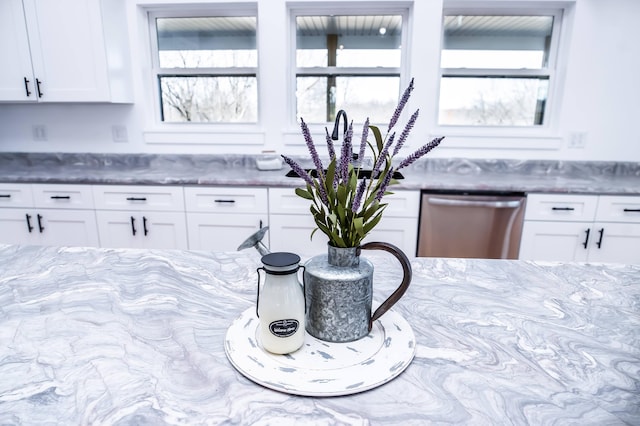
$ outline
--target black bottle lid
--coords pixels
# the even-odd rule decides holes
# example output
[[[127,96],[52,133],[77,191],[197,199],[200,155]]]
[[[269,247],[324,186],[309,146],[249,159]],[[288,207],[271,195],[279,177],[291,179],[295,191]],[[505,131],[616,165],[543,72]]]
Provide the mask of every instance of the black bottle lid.
[[[274,270],[283,272],[288,271],[293,271],[297,270],[300,261],[300,257],[294,253],[282,252],[276,252],[274,253],[270,253],[262,257],[261,260],[266,269],[272,271]]]

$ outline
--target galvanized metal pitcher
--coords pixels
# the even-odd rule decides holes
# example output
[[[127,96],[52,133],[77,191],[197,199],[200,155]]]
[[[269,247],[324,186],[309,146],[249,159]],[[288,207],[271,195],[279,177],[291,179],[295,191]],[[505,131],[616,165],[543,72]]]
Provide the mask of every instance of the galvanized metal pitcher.
[[[396,303],[408,289],[412,276],[410,263],[406,255],[392,244],[380,242],[371,242],[358,247],[348,248],[339,248],[328,245],[328,253],[311,258],[305,265],[303,280],[307,310],[305,318],[307,332],[318,339],[331,342],[347,342],[354,341],[366,336],[371,330],[374,322]],[[370,261],[360,257],[361,250],[384,250],[395,256],[403,267],[403,276],[401,284],[378,308],[372,315],[373,275],[374,267]]]

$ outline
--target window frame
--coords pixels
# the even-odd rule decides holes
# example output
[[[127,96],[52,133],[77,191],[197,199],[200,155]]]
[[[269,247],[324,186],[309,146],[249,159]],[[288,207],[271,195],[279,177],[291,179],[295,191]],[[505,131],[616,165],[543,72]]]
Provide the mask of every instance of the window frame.
[[[455,15],[480,16],[484,15],[505,16],[553,16],[552,33],[546,66],[539,68],[523,69],[487,68],[443,68],[439,65],[438,74],[438,94],[434,120],[436,127],[445,132],[455,132],[452,134],[468,135],[472,133],[483,135],[497,134],[501,135],[510,134],[538,135],[551,133],[556,127],[558,119],[556,113],[559,102],[559,82],[561,71],[562,60],[560,56],[563,39],[562,35],[563,29],[566,24],[566,13],[565,8],[540,4],[541,8],[533,8],[530,4],[526,7],[519,7],[511,1],[502,5],[491,4],[485,7],[473,6],[469,7],[450,5],[445,4],[442,10],[440,56],[444,47],[444,16]],[[503,125],[443,124],[439,123],[440,113],[440,101],[442,81],[443,77],[513,77],[517,78],[526,77],[546,77],[548,81],[548,89],[542,124],[534,124],[521,126],[511,125]]]
[[[159,8],[145,8],[148,27],[150,59],[150,75],[152,80],[153,102],[153,119],[156,127],[160,129],[203,130],[214,128],[224,129],[230,131],[237,131],[259,127],[261,118],[260,83],[260,62],[258,28],[259,24],[258,10],[256,4],[246,5],[237,4],[232,8],[224,7],[215,4],[193,8],[179,8],[174,6]],[[255,17],[256,23],[256,40],[257,62],[255,67],[213,67],[191,68],[160,68],[159,57],[156,18],[216,17],[243,17],[245,16]],[[162,103],[160,77],[180,77],[182,76],[219,77],[250,76],[256,78],[257,92],[257,101],[256,108],[257,118],[255,122],[167,122],[162,119]]]
[[[290,73],[288,81],[288,102],[287,121],[289,126],[297,127],[298,123],[297,110],[297,78],[309,76],[346,76],[363,77],[390,76],[399,78],[399,97],[411,78],[408,74],[410,66],[410,34],[413,15],[412,2],[395,2],[373,6],[369,3],[348,3],[344,5],[333,3],[321,5],[317,4],[301,4],[297,3],[289,4],[287,12],[289,25],[289,41],[290,45],[289,54]],[[341,67],[337,66],[315,67],[298,67],[296,59],[297,45],[297,32],[296,17],[301,16],[321,16],[324,15],[349,16],[384,15],[402,15],[401,56],[399,67]],[[313,132],[324,132],[324,127],[333,126],[332,122],[324,123],[308,123]],[[354,129],[361,126],[365,121],[359,122],[354,121]],[[362,117],[353,117],[359,119]]]

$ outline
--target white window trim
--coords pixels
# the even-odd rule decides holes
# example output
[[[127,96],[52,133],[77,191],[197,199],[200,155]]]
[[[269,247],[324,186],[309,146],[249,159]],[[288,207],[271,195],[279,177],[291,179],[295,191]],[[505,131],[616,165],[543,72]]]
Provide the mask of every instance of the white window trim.
[[[567,60],[567,49],[568,41],[566,35],[571,24],[571,17],[574,1],[550,1],[541,0],[530,2],[498,1],[488,2],[479,7],[477,3],[466,1],[453,1],[445,2],[442,12],[441,23],[445,15],[460,14],[541,15],[554,15],[553,34],[547,68],[536,70],[493,69],[489,70],[456,70],[439,68],[438,75],[438,105],[441,80],[443,73],[471,74],[480,71],[497,75],[549,75],[549,83],[544,124],[535,126],[483,126],[439,125],[438,120],[439,108],[437,104],[433,119],[434,127],[430,133],[434,135],[447,135],[447,147],[455,149],[476,148],[480,145],[488,149],[505,149],[560,150],[563,139],[558,133],[560,108],[562,100],[562,88]]]
[[[227,3],[185,4],[176,3],[140,5],[140,13],[146,29],[145,45],[144,50],[147,54],[147,63],[144,92],[150,108],[146,108],[143,141],[149,145],[211,145],[223,148],[231,146],[246,145],[264,146],[266,138],[261,123],[261,114],[260,63],[260,54],[258,54],[258,64],[256,68],[205,68],[192,71],[195,75],[199,72],[223,75],[250,73],[255,74],[258,81],[258,121],[254,123],[166,123],[161,120],[161,101],[157,82],[159,67],[157,53],[157,42],[154,19],[158,17],[221,16],[254,16],[259,20],[257,2],[249,3],[234,3],[232,7]],[[181,70],[181,73],[190,74],[189,70]]]
[[[311,15],[375,15],[379,14],[392,15],[401,15],[403,20],[403,29],[401,38],[402,48],[401,63],[400,67],[370,68],[359,68],[351,70],[354,74],[373,75],[399,74],[400,80],[400,90],[398,94],[398,99],[413,76],[409,76],[410,64],[410,34],[413,15],[413,2],[401,2],[377,3],[373,7],[371,2],[358,2],[350,1],[338,3],[334,2],[316,3],[293,2],[288,3],[287,14],[287,19],[289,23],[288,45],[289,57],[288,55],[289,66],[287,108],[287,129],[283,133],[283,142],[285,146],[304,146],[305,142],[300,136],[299,124],[296,120],[296,79],[297,75],[332,72],[341,73],[348,73],[351,69],[344,67],[310,67],[300,68],[296,67],[296,16]],[[310,124],[309,129],[317,146],[325,146],[325,126],[331,131],[334,123]],[[364,123],[354,122],[354,138],[358,137]],[[370,123],[381,125],[388,123]]]

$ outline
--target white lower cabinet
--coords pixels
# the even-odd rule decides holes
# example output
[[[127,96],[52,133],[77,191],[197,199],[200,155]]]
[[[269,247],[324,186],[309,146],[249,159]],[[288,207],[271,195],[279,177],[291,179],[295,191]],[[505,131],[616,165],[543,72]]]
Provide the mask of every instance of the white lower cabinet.
[[[182,187],[168,186],[131,186],[121,185],[115,186],[100,185],[92,187],[96,206],[96,215],[101,244],[104,247],[151,248],[166,249],[188,249],[186,223],[184,209],[184,197]]]
[[[270,247],[272,251],[287,251],[309,256],[325,252],[328,239],[321,231],[316,231],[310,240],[312,231],[317,227],[309,211],[310,201],[301,198],[296,195],[293,188],[269,188],[269,205]],[[388,204],[382,219],[364,241],[380,241],[390,243],[398,247],[408,256],[415,256],[416,252],[420,195],[419,191],[394,191],[393,195],[386,196],[385,200]]]
[[[32,184],[0,184],[0,207],[6,207],[0,209],[0,242],[4,243],[61,246],[99,246],[99,241],[96,221],[91,194],[85,186],[77,185]]]
[[[185,187],[185,204],[188,232],[189,248],[195,250],[222,251],[237,251],[238,247],[249,237],[263,227],[268,225],[268,192],[266,188],[228,187],[211,187],[200,186],[196,187]],[[262,242],[269,247],[269,235],[265,235]]]
[[[533,260],[604,262],[622,263],[640,263],[640,197],[634,196],[561,195],[557,194],[529,194],[528,198],[520,250],[520,259]]]

